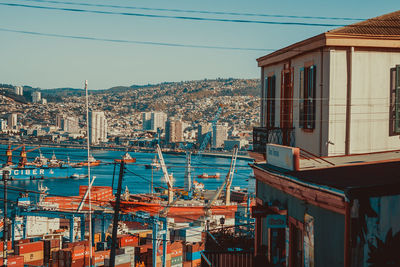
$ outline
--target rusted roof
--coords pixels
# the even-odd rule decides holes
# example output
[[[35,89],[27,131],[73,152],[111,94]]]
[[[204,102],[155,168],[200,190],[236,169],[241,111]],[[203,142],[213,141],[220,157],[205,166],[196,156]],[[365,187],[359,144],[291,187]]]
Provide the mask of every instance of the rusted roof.
[[[352,35],[375,36],[400,36],[400,10],[394,12],[373,18],[357,23],[346,26],[329,31],[327,33],[341,34],[346,35]]]

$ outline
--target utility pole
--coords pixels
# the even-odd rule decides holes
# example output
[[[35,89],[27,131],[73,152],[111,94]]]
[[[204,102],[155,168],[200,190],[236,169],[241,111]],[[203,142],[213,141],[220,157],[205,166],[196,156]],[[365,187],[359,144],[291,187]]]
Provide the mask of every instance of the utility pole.
[[[9,170],[7,169],[3,169],[3,176],[2,176],[4,188],[4,214],[3,233],[3,241],[4,239],[3,248],[3,260],[4,258],[3,265],[6,266],[7,266],[7,253],[8,247],[7,248],[8,237],[8,232],[7,213],[7,188],[7,182],[9,178]]]
[[[122,158],[121,162],[118,183],[117,192],[115,205],[114,210],[113,228],[112,231],[112,241],[110,255],[110,267],[114,267],[115,265],[115,257],[117,236],[118,222],[119,220],[120,202],[122,187],[122,183],[124,172],[124,166],[125,162]]]

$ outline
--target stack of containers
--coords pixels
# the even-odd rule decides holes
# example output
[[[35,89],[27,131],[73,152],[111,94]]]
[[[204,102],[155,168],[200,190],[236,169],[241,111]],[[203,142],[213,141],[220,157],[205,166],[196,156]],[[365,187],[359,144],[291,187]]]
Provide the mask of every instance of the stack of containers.
[[[131,260],[130,255],[126,254],[122,254],[120,255],[116,255],[115,258],[115,267],[131,267]],[[112,265],[110,265],[110,259],[105,259],[104,263],[106,263],[103,265],[107,267]]]
[[[18,256],[12,255],[11,257],[11,255],[7,257],[7,266],[18,267],[24,267],[24,257],[22,256]],[[3,266],[3,258],[0,258],[0,266]]]
[[[204,251],[204,243],[199,242],[197,243],[190,243],[186,244],[186,250],[185,248],[186,253],[186,257],[185,260],[190,262],[192,263],[191,267],[196,267],[201,266],[201,254],[200,252]]]
[[[39,266],[43,266],[44,254],[44,245],[43,241],[38,241],[36,242],[20,244],[19,244],[15,246],[15,254],[24,257],[24,263],[28,265]]]
[[[131,246],[126,246],[122,248],[119,248],[116,253],[118,255],[124,255],[122,254],[129,255],[130,257],[130,262],[132,267],[136,266],[135,265],[135,247]]]
[[[170,247],[171,261],[171,267],[182,267],[183,257],[183,243],[178,241],[171,243]]]
[[[147,251],[144,263],[145,261],[146,266],[152,266],[153,258],[153,250],[152,246],[150,246]],[[162,266],[162,259],[163,249],[163,245],[160,245],[157,252],[157,256],[156,261],[157,267],[160,266]],[[171,266],[171,247],[169,243],[167,245],[166,258],[166,262],[167,266]]]
[[[176,229],[174,233],[175,235],[175,240],[181,240],[187,242],[201,242],[202,240],[202,236],[203,228],[201,227],[187,227],[189,228],[184,228],[177,230]]]
[[[94,257],[94,264],[96,267],[99,266],[104,266],[105,262],[105,260],[110,258],[110,250],[106,250],[108,251],[99,251],[95,252]]]
[[[58,251],[60,248],[60,239],[49,239],[47,240],[43,240],[44,246],[44,264],[48,264],[50,262],[53,250],[54,251]]]

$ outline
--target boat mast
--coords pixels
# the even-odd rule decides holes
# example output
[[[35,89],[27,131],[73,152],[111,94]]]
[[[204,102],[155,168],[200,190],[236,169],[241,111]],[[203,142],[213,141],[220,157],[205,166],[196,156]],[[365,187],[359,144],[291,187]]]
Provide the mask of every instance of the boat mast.
[[[91,241],[92,233],[92,227],[91,208],[91,184],[90,163],[90,159],[89,161],[90,153],[89,132],[90,131],[89,122],[89,110],[88,93],[88,89],[87,84],[88,86],[87,80],[85,80],[85,84],[86,104],[86,115],[87,123],[86,121],[87,129],[87,150],[88,170],[88,192],[89,212],[89,266],[92,266],[92,239]],[[86,222],[81,222],[81,224]]]

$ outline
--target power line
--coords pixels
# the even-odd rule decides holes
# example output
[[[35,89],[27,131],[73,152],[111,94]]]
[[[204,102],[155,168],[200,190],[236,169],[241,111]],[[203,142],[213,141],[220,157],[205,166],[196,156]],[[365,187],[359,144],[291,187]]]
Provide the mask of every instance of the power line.
[[[305,19],[334,20],[342,20],[359,21],[366,20],[363,18],[335,17],[317,16],[309,16],[291,15],[275,14],[253,13],[234,12],[220,11],[196,10],[181,9],[161,8],[135,7],[137,6],[125,6],[119,5],[101,4],[83,3],[64,1],[40,0],[22,0],[25,1],[57,4],[74,5],[96,7],[117,8],[122,9],[131,9],[151,11],[162,11],[182,13],[190,13],[207,14],[224,15],[243,16],[266,17],[285,18],[300,19],[298,18]]]
[[[147,14],[141,13],[119,12],[107,11],[93,10],[73,8],[69,8],[53,7],[37,5],[18,4],[12,3],[6,3],[2,2],[0,5],[14,7],[20,7],[37,9],[52,10],[63,11],[68,12],[89,13],[107,15],[115,15],[130,16],[152,18],[171,19],[199,21],[223,22],[234,23],[266,24],[273,25],[305,26],[330,27],[337,27],[348,26],[345,24],[323,23],[292,22],[285,21],[281,22],[273,21],[249,20],[245,19],[237,19],[215,18],[194,17],[186,16],[173,16],[167,15]]]
[[[211,49],[224,50],[230,50],[253,51],[274,51],[277,49],[265,48],[256,48],[236,47],[218,46],[200,45],[196,45],[175,43],[157,42],[149,41],[127,40],[119,39],[115,39],[96,37],[84,36],[70,35],[50,33],[38,32],[34,31],[18,30],[6,28],[0,28],[0,31],[17,33],[30,35],[61,38],[74,39],[108,42],[115,43],[138,44],[143,45],[166,46],[170,47],[193,48]]]

